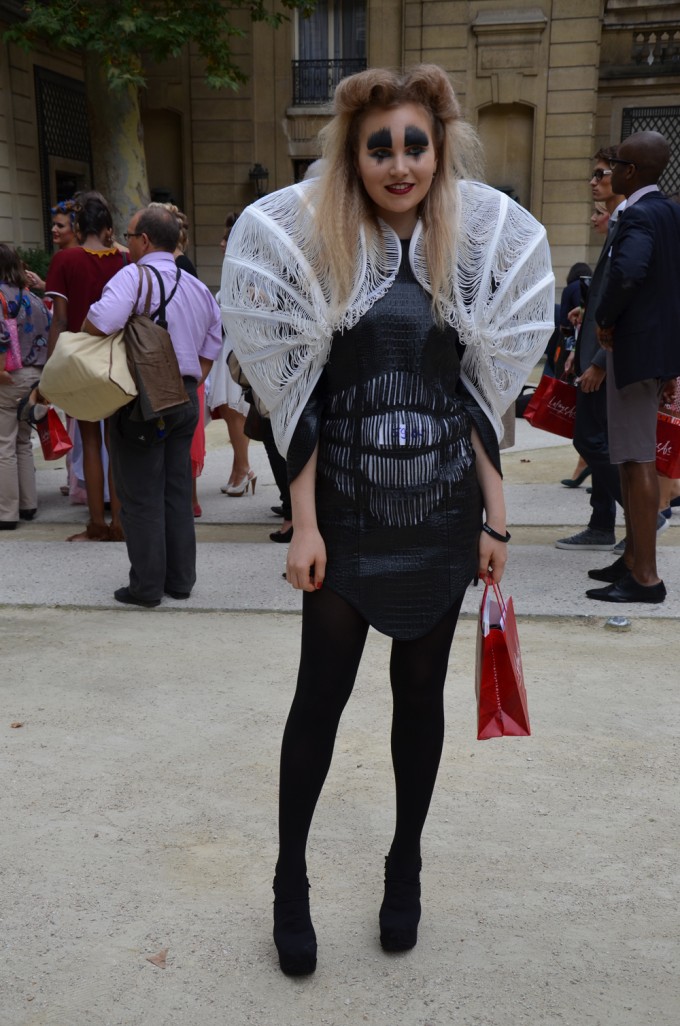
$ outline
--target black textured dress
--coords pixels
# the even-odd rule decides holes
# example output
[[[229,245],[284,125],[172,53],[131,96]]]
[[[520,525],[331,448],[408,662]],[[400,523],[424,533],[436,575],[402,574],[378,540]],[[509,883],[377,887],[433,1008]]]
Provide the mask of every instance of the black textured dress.
[[[324,585],[341,595],[376,629],[398,640],[416,639],[429,632],[461,596],[478,571],[477,550],[483,502],[476,474],[470,427],[482,417],[485,445],[496,445],[492,429],[470,397],[460,393],[458,339],[454,328],[438,329],[433,322],[430,298],[414,278],[408,259],[408,245],[405,241],[397,279],[386,295],[375,302],[354,328],[334,337],[330,357],[314,397],[320,425],[316,496],[317,519],[329,556]],[[292,478],[310,456],[314,418],[307,409],[288,453]]]

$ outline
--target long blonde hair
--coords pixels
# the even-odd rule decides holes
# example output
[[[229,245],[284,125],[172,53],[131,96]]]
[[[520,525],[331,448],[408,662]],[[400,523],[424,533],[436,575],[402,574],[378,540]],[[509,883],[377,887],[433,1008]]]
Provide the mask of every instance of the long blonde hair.
[[[441,304],[455,253],[458,212],[457,179],[480,178],[482,165],[481,145],[474,129],[463,119],[459,103],[446,73],[439,66],[422,64],[402,73],[386,69],[369,69],[342,80],[335,91],[333,120],[321,131],[322,155],[325,163],[316,194],[316,250],[320,271],[329,284],[332,308],[339,313],[350,295],[356,268],[357,246],[356,226],[364,225],[370,244],[377,244],[378,234],[375,210],[357,173],[356,165],[360,127],[368,112],[393,108],[411,103],[420,105],[430,117],[437,160],[437,173],[419,212],[422,219],[424,250],[431,283],[433,312],[437,320],[441,322]]]

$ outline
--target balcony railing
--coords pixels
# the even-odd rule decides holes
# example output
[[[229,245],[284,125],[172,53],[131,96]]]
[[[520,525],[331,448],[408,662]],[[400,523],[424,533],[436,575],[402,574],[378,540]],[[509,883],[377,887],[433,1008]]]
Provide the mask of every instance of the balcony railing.
[[[367,63],[365,58],[343,58],[330,60],[292,60],[293,92],[293,106],[320,105],[329,103],[332,99],[335,88],[342,78],[366,69]]]

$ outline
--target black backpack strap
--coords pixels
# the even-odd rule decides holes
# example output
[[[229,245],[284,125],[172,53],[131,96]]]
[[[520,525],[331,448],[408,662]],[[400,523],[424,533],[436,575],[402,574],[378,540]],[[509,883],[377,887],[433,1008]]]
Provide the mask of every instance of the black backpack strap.
[[[174,286],[166,300],[164,287],[161,274],[156,268],[151,265],[143,265],[153,272],[158,281],[160,292],[160,304],[156,311],[150,315],[152,319],[162,327],[167,329],[167,321],[165,315],[166,306],[171,301],[175,294],[180,280],[181,272],[179,266],[177,269],[175,282]]]

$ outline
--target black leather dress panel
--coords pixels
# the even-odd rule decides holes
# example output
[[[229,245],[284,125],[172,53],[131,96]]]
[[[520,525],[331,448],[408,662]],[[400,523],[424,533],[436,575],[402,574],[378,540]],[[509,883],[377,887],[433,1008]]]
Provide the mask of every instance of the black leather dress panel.
[[[398,277],[388,293],[374,304],[354,328],[334,338],[323,382],[324,395],[317,476],[317,517],[329,553],[325,583],[352,604],[378,630],[401,641],[419,637],[431,630],[459,597],[476,574],[482,505],[470,435],[471,419],[456,391],[459,373],[456,332],[453,328],[438,329],[433,322],[429,297],[413,277],[405,251]]]

